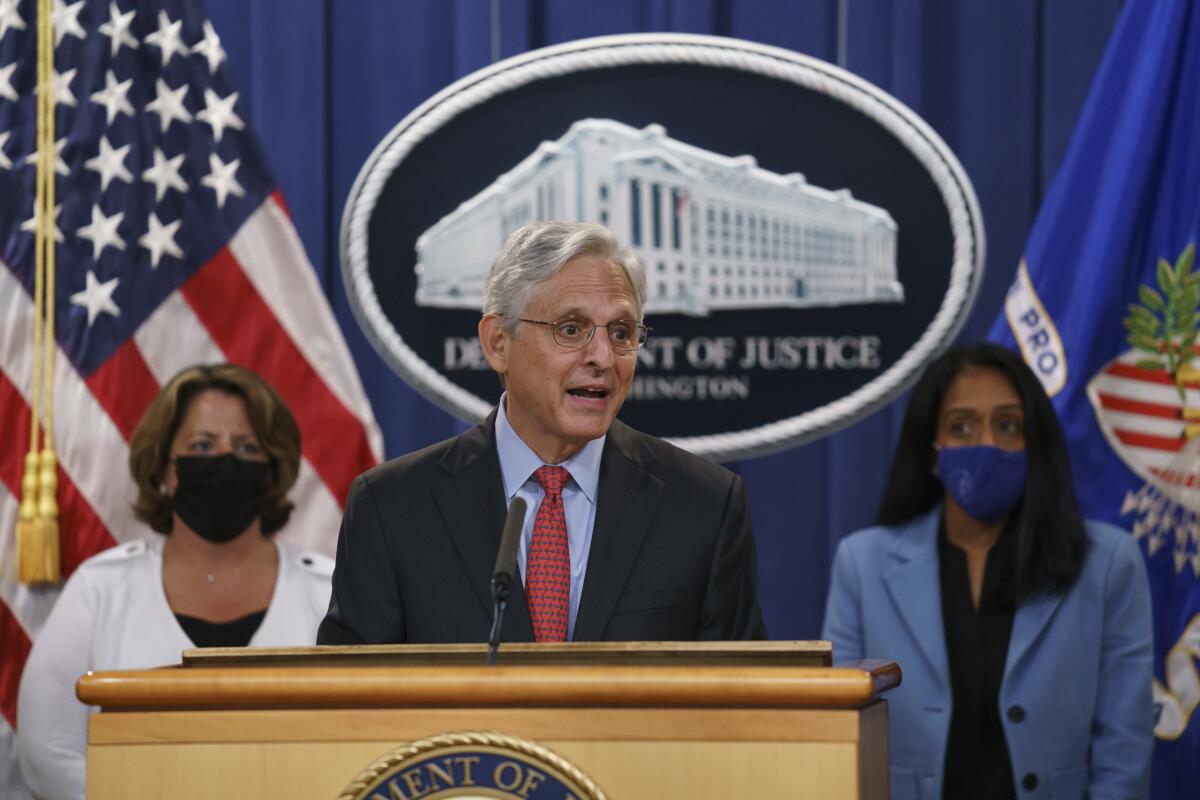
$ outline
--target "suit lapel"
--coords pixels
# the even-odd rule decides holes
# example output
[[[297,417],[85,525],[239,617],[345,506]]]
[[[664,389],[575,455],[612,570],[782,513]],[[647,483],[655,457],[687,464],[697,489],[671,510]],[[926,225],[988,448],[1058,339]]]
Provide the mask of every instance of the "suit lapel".
[[[1030,649],[1041,633],[1046,627],[1065,596],[1063,592],[1055,593],[1041,592],[1020,604],[1014,617],[1004,675],[1006,680],[1022,658]]]
[[[492,612],[491,579],[506,512],[506,505],[494,435],[495,411],[485,422],[461,435],[439,464],[447,473],[447,479],[433,488],[434,499],[445,523],[448,533],[466,573],[471,589],[490,621]],[[502,634],[507,641],[532,641],[532,628],[519,575],[514,579]]]
[[[914,521],[899,533],[899,538],[890,555],[893,563],[884,573],[884,582],[900,616],[925,659],[943,685],[949,687],[949,673],[942,618],[937,541],[937,533],[940,516],[940,508]]]
[[[573,636],[574,641],[595,641],[600,639],[621,594],[659,502],[664,485],[660,479],[646,472],[645,467],[655,458],[626,426],[615,420],[609,431],[601,461],[597,510],[583,591]]]

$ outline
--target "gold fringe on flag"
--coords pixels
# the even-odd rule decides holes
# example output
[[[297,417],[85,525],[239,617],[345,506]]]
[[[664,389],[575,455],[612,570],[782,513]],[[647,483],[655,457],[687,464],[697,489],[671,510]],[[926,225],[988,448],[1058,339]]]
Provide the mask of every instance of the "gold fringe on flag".
[[[53,446],[53,382],[56,346],[55,329],[55,249],[54,230],[56,149],[54,143],[53,39],[51,17],[51,0],[38,0],[37,21],[38,42],[37,49],[38,90],[37,97],[37,163],[35,209],[35,281],[34,346],[30,449],[26,456],[17,533],[18,579],[27,584],[58,582],[60,578],[60,545],[57,497],[57,461]]]

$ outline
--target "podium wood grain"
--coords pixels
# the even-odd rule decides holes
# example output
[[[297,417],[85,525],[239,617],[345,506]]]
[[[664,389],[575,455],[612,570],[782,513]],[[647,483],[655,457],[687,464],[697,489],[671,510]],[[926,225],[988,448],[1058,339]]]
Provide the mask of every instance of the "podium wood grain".
[[[354,666],[338,655],[333,665],[321,655],[267,653],[261,662],[250,653],[219,659],[193,658],[178,668],[88,674],[77,685],[81,699],[104,708],[90,720],[88,798],[169,797],[178,799],[220,797],[334,798],[368,763],[413,739],[459,730],[494,730],[535,740],[572,760],[603,787],[609,798],[697,798],[758,797],[886,798],[886,704],[878,695],[900,681],[896,665],[877,661],[846,668],[813,667],[688,665],[675,659],[563,665],[561,661],[490,669],[473,666]]]

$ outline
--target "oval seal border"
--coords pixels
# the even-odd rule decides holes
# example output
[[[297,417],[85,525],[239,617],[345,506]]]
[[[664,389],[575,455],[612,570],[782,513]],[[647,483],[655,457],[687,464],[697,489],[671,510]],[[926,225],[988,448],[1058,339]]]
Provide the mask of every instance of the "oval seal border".
[[[383,781],[400,772],[402,767],[421,761],[442,751],[487,750],[508,755],[517,755],[529,759],[541,769],[554,774],[555,779],[570,788],[579,800],[607,800],[602,790],[586,775],[565,758],[552,750],[529,740],[498,732],[467,731],[441,734],[413,741],[388,753],[366,767],[338,796],[338,800],[366,800],[372,792],[380,788]]]
[[[340,232],[343,281],[354,313],[368,339],[388,364],[422,395],[461,419],[479,421],[490,412],[493,405],[449,380],[410,349],[380,306],[369,272],[368,222],[391,174],[417,144],[459,114],[509,90],[543,79],[577,71],[640,64],[690,64],[721,67],[787,81],[827,96],[858,111],[892,134],[929,173],[947,209],[953,241],[953,256],[948,287],[936,314],[916,342],[881,374],[842,398],[795,416],[745,430],[709,435],[668,438],[674,445],[721,462],[768,454],[810,441],[851,424],[884,405],[914,382],[921,367],[950,343],[961,328],[982,282],[985,257],[985,236],[978,202],[966,173],[944,141],[917,114],[880,88],[834,65],[780,48],[724,37],[657,33],[594,37],[536,50],[491,65],[455,82],[413,110],[379,143],[360,170],[346,203]]]

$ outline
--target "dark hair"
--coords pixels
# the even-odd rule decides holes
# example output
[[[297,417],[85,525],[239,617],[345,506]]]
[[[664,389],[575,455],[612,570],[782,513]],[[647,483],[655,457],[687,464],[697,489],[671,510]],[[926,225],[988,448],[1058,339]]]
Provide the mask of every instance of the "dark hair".
[[[261,517],[261,528],[264,535],[272,534],[286,524],[293,506],[286,496],[298,477],[301,446],[300,431],[289,409],[274,389],[258,375],[243,367],[231,364],[191,366],[176,374],[153,399],[130,438],[129,465],[139,493],[134,505],[135,516],[160,533],[169,534],[173,524],[173,514],[169,498],[162,489],[163,476],[170,457],[170,446],[193,399],[204,390],[215,390],[240,398],[245,402],[247,417],[260,444],[268,456],[271,469],[266,501]]]
[[[925,370],[912,391],[876,523],[891,526],[903,524],[932,509],[944,498],[944,490],[933,470],[937,421],[944,397],[956,377],[966,368],[994,369],[1006,376],[1019,396],[1023,412],[1028,471],[1023,499],[1009,519],[1017,538],[1016,593],[1018,601],[1043,590],[1060,591],[1069,587],[1081,573],[1086,539],[1082,517],[1078,507],[1064,440],[1053,406],[1035,375],[1018,355],[1000,346],[983,343],[952,348],[934,361]]]

